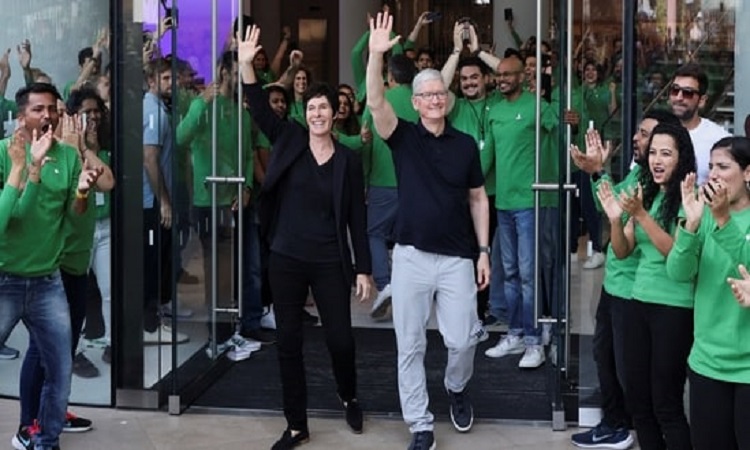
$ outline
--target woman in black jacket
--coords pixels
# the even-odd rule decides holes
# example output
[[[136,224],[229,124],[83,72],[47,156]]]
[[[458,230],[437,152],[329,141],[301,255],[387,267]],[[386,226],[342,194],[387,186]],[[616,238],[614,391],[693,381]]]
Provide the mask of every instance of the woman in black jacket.
[[[261,236],[270,243],[269,276],[275,307],[284,410],[288,426],[271,450],[282,450],[295,447],[309,438],[306,413],[307,399],[303,353],[303,309],[310,287],[317,305],[331,358],[339,396],[346,409],[346,421],[355,433],[362,432],[362,413],[356,398],[355,348],[351,325],[350,295],[352,282],[356,280],[356,294],[362,301],[369,297],[371,286],[371,263],[366,231],[366,211],[364,197],[364,180],[361,159],[353,152],[334,140],[331,133],[338,105],[336,93],[326,85],[311,85],[303,96],[308,130],[293,121],[284,121],[273,113],[254,72],[252,60],[258,50],[259,29],[253,26],[244,40],[238,39],[239,62],[247,100],[253,120],[274,145],[259,201]],[[352,249],[347,243],[351,235]]]

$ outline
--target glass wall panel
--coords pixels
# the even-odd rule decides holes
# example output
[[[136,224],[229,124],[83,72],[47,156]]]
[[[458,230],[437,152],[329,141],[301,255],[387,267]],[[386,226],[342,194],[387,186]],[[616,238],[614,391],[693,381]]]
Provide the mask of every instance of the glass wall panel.
[[[95,155],[107,164],[112,160],[109,121],[109,68],[111,60],[109,20],[110,16],[109,2],[94,0],[30,0],[21,2],[4,2],[0,23],[0,111],[4,137],[12,136],[16,127],[31,127],[30,122],[15,120],[25,113],[18,110],[15,96],[20,89],[32,83],[52,83],[63,96],[56,113],[47,116],[51,125],[59,124],[54,133],[63,141],[70,142],[67,135],[63,135],[62,123],[65,111],[78,114],[79,121],[86,131],[85,138],[78,146],[81,154],[93,164],[93,158],[86,155]],[[91,194],[88,203],[89,213],[72,219],[73,212],[66,214],[62,228],[38,229],[39,240],[15,255],[4,244],[1,267],[22,275],[24,269],[13,262],[34,252],[34,245],[61,245],[62,256],[52,256],[52,266],[61,266],[74,322],[78,324],[73,331],[77,344],[73,367],[71,402],[104,405],[111,404],[112,366],[111,317],[110,194],[97,191]],[[10,329],[0,331],[0,395],[17,396],[19,391],[19,375],[30,341],[27,329],[20,321]],[[43,226],[39,223],[30,223],[22,217],[15,217],[9,222],[6,237],[20,228],[31,229]],[[59,236],[43,244],[45,236]],[[0,190],[5,183],[8,179],[0,179]],[[42,169],[42,185],[46,181]],[[57,164],[51,158],[46,163]],[[49,202],[47,197],[39,202]]]

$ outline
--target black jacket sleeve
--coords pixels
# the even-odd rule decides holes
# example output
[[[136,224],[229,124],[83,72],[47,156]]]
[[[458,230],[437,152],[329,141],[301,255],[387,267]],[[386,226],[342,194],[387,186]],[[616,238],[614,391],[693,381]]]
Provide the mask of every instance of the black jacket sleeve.
[[[367,225],[366,208],[364,194],[364,175],[360,156],[351,151],[347,162],[348,188],[350,191],[349,199],[350,199],[348,223],[352,243],[355,262],[355,274],[369,274],[372,272],[371,265],[371,257],[367,235]]]

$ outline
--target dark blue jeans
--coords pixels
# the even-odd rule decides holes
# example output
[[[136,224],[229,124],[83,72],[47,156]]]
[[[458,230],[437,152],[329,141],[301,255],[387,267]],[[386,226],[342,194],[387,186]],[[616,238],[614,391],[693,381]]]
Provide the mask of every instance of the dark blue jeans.
[[[534,300],[535,240],[534,209],[524,209],[522,210],[498,210],[498,231],[500,235],[501,254],[505,278],[505,295],[508,307],[509,321],[509,334],[517,336],[523,336],[526,345],[539,345],[541,341],[541,330],[534,327]]]
[[[35,437],[36,449],[51,449],[59,444],[59,436],[62,431],[70,391],[72,367],[71,324],[69,309],[59,272],[39,277],[23,277],[0,272],[0,342],[4,342],[18,321],[22,320],[30,335],[30,340],[36,343],[38,349],[36,354],[44,373],[42,393],[37,416],[42,430]],[[36,356],[27,351],[24,365]],[[21,376],[22,384],[25,379]]]
[[[20,383],[21,425],[25,426],[32,425],[34,420],[38,418],[45,377],[45,372],[42,364],[40,350],[34,339],[30,336],[28,349],[21,368]],[[78,344],[84,319],[86,314],[88,279],[88,275],[73,275],[61,270],[62,281],[69,308],[71,324],[71,357],[74,357]]]
[[[391,273],[389,258],[388,242],[393,239],[393,232],[398,204],[397,188],[383,187],[369,187],[367,195],[367,230],[371,255],[373,276],[376,286],[379,291],[390,283]]]

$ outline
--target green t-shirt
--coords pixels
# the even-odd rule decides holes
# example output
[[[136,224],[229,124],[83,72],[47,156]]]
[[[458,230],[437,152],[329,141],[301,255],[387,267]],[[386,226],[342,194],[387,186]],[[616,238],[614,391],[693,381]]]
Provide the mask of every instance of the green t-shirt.
[[[370,151],[363,153],[363,162],[368,185],[380,187],[397,187],[396,177],[392,154],[388,145],[376,132],[372,123],[372,116],[368,107],[363,114],[363,124],[367,124],[373,132],[373,138]],[[385,91],[385,98],[391,105],[398,118],[415,123],[419,120],[419,116],[412,104],[412,91],[410,87],[405,85],[400,85]]]
[[[593,120],[595,128],[603,135],[603,127],[609,116],[609,106],[611,98],[609,89],[606,84],[602,83],[591,87],[585,84],[582,88],[583,92],[583,99],[585,103],[587,111],[587,115],[582,122],[583,129],[588,130],[588,121]]]
[[[490,108],[500,101],[500,97],[489,95],[480,100],[471,100],[464,98],[457,98],[449,116],[449,120],[454,128],[467,134],[473,137],[477,143],[478,147],[481,153],[486,146],[487,136],[489,132],[489,114]],[[495,167],[491,165],[485,174],[485,189],[489,197],[495,195],[496,190],[495,186],[496,184]]]
[[[264,85],[272,83],[276,81],[277,79],[276,75],[269,69],[261,71],[256,70],[255,72],[257,78],[260,83]]]
[[[198,97],[193,102],[187,114],[177,127],[177,142],[178,146],[190,145],[193,169],[193,205],[201,207],[211,206],[211,183],[205,183],[205,178],[212,175],[212,143],[211,128],[213,102],[208,105],[202,97]],[[242,135],[244,154],[240,161],[238,153],[239,132],[238,125],[238,108],[235,102],[222,96],[217,96],[216,101],[218,106],[217,129],[216,175],[220,177],[239,177],[240,164],[243,164],[243,174],[246,178],[246,186],[252,190],[253,178],[252,127],[249,113],[242,109],[243,131]],[[229,206],[237,195],[237,188],[236,184],[217,183],[217,201],[219,206]]]
[[[63,224],[66,213],[74,203],[81,166],[77,151],[65,144],[55,143],[48,152],[48,160],[41,169],[41,183],[27,183],[20,200],[13,208],[10,219],[5,230],[0,231],[0,271],[20,276],[33,277],[49,275],[58,269],[64,240]],[[7,150],[10,139],[0,140],[0,179],[6,181],[11,165]],[[27,153],[30,161],[30,147],[27,145]],[[4,213],[0,209],[0,217]]]
[[[737,268],[740,263],[747,264],[748,244],[750,237],[750,208],[731,214],[730,222],[719,230],[710,210],[705,208],[700,226],[694,235],[680,226],[673,247],[667,259],[667,272],[670,278],[682,281],[694,280],[697,275],[694,300],[694,340],[688,363],[691,369],[706,377],[730,383],[750,384],[750,309],[744,308],[736,302],[726,277],[742,278]]]
[[[487,167],[493,159],[496,172],[496,209],[501,210],[512,210],[529,209],[534,207],[534,192],[531,187],[534,182],[536,156],[535,151],[536,100],[533,94],[525,91],[512,102],[504,100],[497,103],[489,110],[489,123],[490,131],[485,148],[493,150],[482,153],[483,167]],[[557,125],[558,116],[553,106],[543,101],[541,105],[541,129],[543,133],[550,133]]]
[[[640,249],[636,246],[631,254],[622,259],[618,259],[614,253],[612,245],[608,245],[603,284],[605,291],[613,296],[628,300],[632,298],[632,291],[636,270],[640,257]],[[637,184],[641,168],[640,165],[636,165],[628,174],[626,178],[621,182],[613,186],[614,192],[619,193],[625,189],[629,189]],[[601,206],[598,200],[597,193],[598,186],[605,180],[611,184],[613,179],[606,175],[596,182],[592,183],[592,188],[595,201],[597,208],[601,210]],[[623,217],[623,224],[627,222],[627,217]]]
[[[666,267],[666,259],[658,250],[642,227],[636,223],[635,228],[635,239],[636,247],[640,249],[641,253],[635,275],[632,297],[643,302],[686,308],[693,308],[694,286],[694,281],[676,281],[668,279]],[[648,213],[653,218],[657,217],[660,206],[664,198],[664,192],[659,191]],[[674,230],[664,230],[670,233]]]
[[[306,117],[303,101],[293,101],[290,105],[288,117],[296,121],[305,128],[307,128]]]

